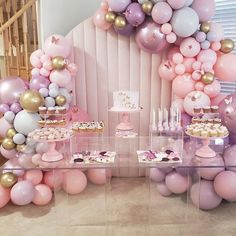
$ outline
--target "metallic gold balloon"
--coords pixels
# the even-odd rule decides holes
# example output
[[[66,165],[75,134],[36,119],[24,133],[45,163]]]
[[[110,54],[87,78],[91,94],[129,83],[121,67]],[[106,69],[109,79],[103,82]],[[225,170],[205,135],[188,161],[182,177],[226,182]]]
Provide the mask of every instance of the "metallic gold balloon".
[[[9,128],[6,134],[8,138],[13,138],[17,133],[17,132],[14,128],[10,128],[10,130]]]
[[[145,14],[150,14],[152,11],[153,7],[153,3],[151,1],[147,1],[142,4],[142,8],[143,12],[147,13]]]
[[[229,53],[234,50],[235,44],[233,40],[231,39],[225,39],[221,41],[221,47],[220,51],[224,53]]]
[[[54,57],[52,60],[52,65],[53,69],[58,70],[64,70],[66,66],[66,62],[64,58],[60,56],[56,56],[58,57]]]
[[[115,26],[119,28],[124,28],[127,24],[125,17],[119,16],[117,16],[115,20]]]
[[[17,181],[17,176],[10,172],[5,172],[7,173],[2,174],[0,180],[2,186],[6,188],[11,188]]]
[[[56,97],[55,100],[55,101],[58,106],[62,106],[66,104],[67,100],[65,99],[67,98],[61,95],[60,95]]]
[[[105,18],[106,22],[110,23],[114,23],[116,19],[116,14],[113,12],[111,11],[105,14]]]
[[[211,26],[209,22],[205,22],[203,23],[202,23],[200,27],[200,31],[205,32],[203,33],[208,33],[210,31],[211,27]]]
[[[15,148],[16,146],[16,145],[11,138],[5,138],[2,143],[2,147],[7,150],[11,150]]]
[[[38,112],[39,107],[44,105],[44,99],[40,93],[36,91],[30,90],[28,90],[22,94],[20,98],[20,103],[23,109],[24,109],[28,112],[32,112],[33,113]]]
[[[214,82],[215,78],[214,74],[213,74],[209,72],[205,73],[202,77],[201,80],[204,84],[209,85],[207,84],[212,84]]]
[[[26,145],[24,144],[20,145],[17,145],[16,148],[17,152],[24,152],[25,148]]]

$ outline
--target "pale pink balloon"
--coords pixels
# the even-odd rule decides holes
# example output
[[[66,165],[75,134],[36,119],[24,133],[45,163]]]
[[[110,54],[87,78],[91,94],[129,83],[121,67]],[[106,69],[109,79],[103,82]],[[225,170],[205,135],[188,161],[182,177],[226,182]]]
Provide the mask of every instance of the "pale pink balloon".
[[[73,77],[76,76],[77,72],[78,72],[78,68],[76,64],[72,63],[70,63],[67,67],[67,68]]]
[[[21,167],[22,166],[24,168],[34,168],[35,166],[36,165],[32,163],[32,156],[33,156],[32,154],[28,154],[20,153],[18,160],[18,161]]]
[[[30,181],[34,186],[40,184],[43,178],[43,174],[41,170],[29,170],[25,173],[24,178],[24,179]]]
[[[160,65],[159,70],[159,74],[161,78],[169,81],[173,80],[176,76],[174,64],[170,61],[169,60],[164,62]]]
[[[205,84],[201,82],[197,82],[195,85],[195,89],[198,91],[204,91]]]
[[[166,174],[161,171],[159,170],[161,169],[155,168],[150,168],[149,178],[153,181],[156,182],[161,182],[165,180],[165,178]]]
[[[34,57],[40,58],[44,53],[43,53],[42,49],[38,49],[32,53],[31,56]]]
[[[7,134],[8,129],[12,128],[12,124],[10,124],[10,123],[6,121],[4,117],[3,116],[0,120],[0,136],[2,137],[6,137],[6,132]]]
[[[204,91],[210,98],[213,98],[219,95],[221,90],[221,85],[219,81],[217,80],[215,80],[212,84],[208,85],[205,86]]]
[[[219,56],[216,64],[214,67],[215,75],[221,80],[225,81],[232,82],[236,81],[236,54],[223,54]]]
[[[179,98],[176,99],[172,102],[171,107],[177,109],[182,113],[184,112],[184,107],[183,106],[184,100]]]
[[[62,186],[63,180],[63,172],[60,170],[52,170],[54,171],[49,171],[45,173],[44,178],[43,180],[45,184],[46,184],[52,189],[56,191],[60,190]]]
[[[171,19],[172,15],[173,12],[171,7],[170,6],[170,5],[165,2],[157,2],[154,6],[152,10],[152,19],[158,24],[162,24],[166,23]]]
[[[213,68],[213,64],[209,62],[204,62],[201,67],[201,71],[202,70],[206,72],[211,72]]]
[[[40,57],[40,61],[42,64],[47,61],[50,61],[51,60],[50,56],[49,56],[45,54]]]
[[[109,23],[105,21],[105,14],[108,12],[102,9],[98,9],[95,13],[93,19],[93,23],[94,21],[95,26],[103,30],[108,30],[111,26],[112,24]]]
[[[183,56],[192,58],[193,57],[197,56],[199,53],[201,49],[201,47],[199,43],[199,42],[195,41],[197,40],[191,37],[188,38],[184,39],[181,43],[180,48],[180,52],[181,52]]]
[[[111,172],[107,169],[89,169],[87,172],[87,174],[88,180],[94,184],[99,185],[105,185],[107,182],[107,178],[110,178],[111,174]]]
[[[181,53],[177,53],[173,55],[173,61],[175,64],[179,64],[183,63],[183,59],[184,59]]]
[[[166,36],[166,38],[167,42],[171,44],[176,42],[177,38],[176,34],[172,32]]]
[[[191,74],[185,74],[183,75],[178,76],[173,80],[172,89],[173,91],[175,95],[176,95],[180,98],[185,98],[186,95],[194,90],[195,83],[192,79],[190,75]]]
[[[46,68],[41,68],[40,71],[40,75],[45,76],[43,77],[48,77],[50,75],[50,71],[45,69]]]
[[[48,71],[52,70],[53,69],[52,65],[52,61],[50,60],[46,60],[43,64],[43,68]]]
[[[25,172],[25,170],[20,166],[15,165],[13,171],[12,170],[13,174],[14,174],[19,177],[20,177],[24,176]]]
[[[40,164],[42,156],[40,154],[36,154],[32,156],[32,163],[36,166],[38,166]]]
[[[71,76],[70,72],[66,69],[65,69],[61,71],[55,70],[53,70],[50,75],[50,78],[51,82],[56,84],[60,87],[62,88],[67,86],[69,82],[70,84],[71,82]]]
[[[183,75],[185,72],[185,66],[183,64],[179,64],[175,66],[175,73],[178,75]]]
[[[221,43],[219,42],[213,42],[211,45],[211,49],[215,51],[219,51],[221,48]]]
[[[193,71],[192,67],[193,63],[197,60],[194,58],[184,58],[183,63],[185,67],[186,71],[186,73],[192,73]]]
[[[10,200],[10,189],[6,188],[4,188],[0,183],[0,208],[3,208]]]
[[[171,195],[172,193],[167,187],[165,183],[166,182],[160,182],[162,183],[157,183],[157,185],[156,186],[159,193],[160,194],[165,197],[167,197]]]
[[[173,58],[173,55],[180,52],[179,47],[174,47],[170,49],[167,55],[168,60],[171,60],[172,62]]]
[[[43,184],[40,184],[35,186],[35,194],[34,198],[32,202],[36,205],[41,206],[47,205],[51,200],[53,195],[51,190],[47,185]]]
[[[174,9],[179,9],[185,6],[186,2],[186,0],[167,0],[168,4]]]
[[[81,171],[77,169],[73,169],[75,170],[70,170],[64,173],[63,186],[64,191],[69,194],[73,195],[81,193],[86,188],[87,184],[87,179],[84,173]]]
[[[11,159],[16,157],[17,153],[16,149],[8,150],[4,149],[1,145],[0,149],[1,155],[7,159]]]
[[[184,100],[184,109],[187,114],[191,116],[194,116],[194,108],[197,107],[203,107],[210,106],[211,104],[210,98],[204,93],[200,91],[193,91],[186,95],[186,96]]]
[[[172,31],[172,27],[170,23],[166,23],[162,25],[161,28],[161,32],[167,35],[171,33]]]
[[[103,10],[108,11],[109,7],[108,2],[105,0],[103,1],[102,1],[100,5]]]
[[[31,71],[31,75],[34,77],[41,75],[40,74],[40,69],[38,68],[33,68]]]
[[[223,24],[212,22],[211,23],[211,32],[214,32],[216,36],[216,39],[214,39],[218,42],[219,42],[224,39],[224,29],[222,25]]]
[[[40,69],[42,66],[42,62],[41,64],[40,58],[37,57],[32,54],[30,58],[30,62],[33,67],[38,68]]]
[[[219,95],[212,99],[211,100],[211,104],[214,106],[218,106],[227,96],[227,94],[219,94]]]
[[[202,63],[199,61],[195,61],[192,65],[193,70],[200,70],[201,68]]]
[[[199,62],[206,63],[204,62],[210,63],[214,65],[215,64],[217,60],[217,56],[216,52],[211,49],[206,49],[208,50],[203,50],[198,54],[197,59]]]

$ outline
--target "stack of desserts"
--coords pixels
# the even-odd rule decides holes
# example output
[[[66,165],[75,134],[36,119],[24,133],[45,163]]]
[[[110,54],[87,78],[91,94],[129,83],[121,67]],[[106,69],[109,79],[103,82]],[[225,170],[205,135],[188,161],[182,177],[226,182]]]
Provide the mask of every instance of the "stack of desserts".
[[[62,115],[66,115],[67,111],[66,107],[61,107],[57,106],[59,107],[39,107],[39,114],[42,116],[47,116]]]
[[[66,120],[62,119],[63,120],[42,120],[38,121],[38,123],[40,127],[51,126],[65,126],[66,124]]]
[[[201,107],[203,108],[199,107],[195,107],[194,109],[194,113],[197,114],[204,114],[213,113],[215,114],[219,112],[219,107],[217,106],[209,106],[205,107]]]
[[[98,122],[93,121],[91,122],[74,122],[72,126],[72,130],[76,132],[102,132],[104,129],[105,125],[103,121],[96,121]]]

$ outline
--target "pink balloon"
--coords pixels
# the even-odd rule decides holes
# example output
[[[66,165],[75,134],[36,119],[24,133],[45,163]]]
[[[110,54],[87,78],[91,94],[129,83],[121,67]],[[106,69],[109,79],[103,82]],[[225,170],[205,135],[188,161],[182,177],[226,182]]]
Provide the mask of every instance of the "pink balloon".
[[[170,173],[166,176],[165,184],[166,183],[167,188],[172,192],[176,194],[180,194],[186,192],[188,190],[192,183],[191,177],[185,176],[183,176],[175,171],[174,171]]]
[[[161,78],[169,81],[173,80],[176,76],[176,74],[174,70],[174,64],[169,60],[164,62],[160,65],[159,70],[159,74]]]
[[[35,188],[31,182],[26,180],[16,183],[12,188],[10,194],[12,202],[17,205],[21,206],[26,205],[32,202],[34,198],[35,194]]]
[[[21,153],[19,156],[18,160],[21,167],[22,166],[24,168],[34,168],[35,166],[32,162],[32,154],[27,154]]]
[[[177,38],[176,34],[172,32],[166,36],[166,39],[168,43],[172,44],[176,42]]]
[[[43,174],[41,170],[29,170],[25,173],[24,178],[26,180],[31,181],[31,182],[34,186],[40,184],[43,178]]]
[[[177,99],[176,99],[172,102],[171,107],[179,110],[181,113],[185,111],[184,110],[183,104],[184,100],[179,98]]]
[[[177,65],[176,65],[175,69],[175,73],[178,75],[183,75],[185,72],[185,66],[183,64],[179,64]]]
[[[45,76],[43,77],[48,77],[50,75],[50,71],[45,69],[46,68],[41,68],[40,71],[40,75]]]
[[[52,170],[54,171],[49,171],[45,173],[44,178],[44,180],[43,178],[45,184],[48,185],[51,189],[56,190],[56,191],[61,189],[63,181],[63,172],[60,170]]]
[[[196,81],[199,81],[200,80],[202,76],[202,72],[200,71],[194,71],[192,74],[192,79]]]
[[[202,70],[205,72],[212,72],[213,68],[213,64],[209,62],[204,62],[201,67],[201,71]]]
[[[203,63],[205,62],[210,63],[214,65],[215,64],[217,60],[217,56],[216,52],[211,49],[206,49],[208,50],[202,50],[198,55],[197,59],[198,61]]]
[[[71,83],[71,77],[70,72],[66,69],[65,69],[61,71],[55,70],[53,70],[50,75],[50,78],[51,82],[56,84],[60,87],[62,88],[68,85],[68,83]]]
[[[156,182],[160,183],[158,182],[163,182],[165,180],[166,174],[161,171],[159,170],[161,169],[155,168],[150,168],[150,176],[149,176],[152,181]]]
[[[197,82],[195,85],[195,90],[200,91],[204,91],[205,84],[201,82]]]
[[[31,75],[34,76],[39,76],[40,74],[40,69],[38,68],[33,68],[31,71]]]
[[[192,67],[193,63],[197,60],[194,58],[184,58],[183,64],[184,64],[186,71],[186,73],[192,73],[193,71]]]
[[[156,186],[158,191],[162,196],[167,197],[171,195],[172,193],[167,187],[165,183],[166,182],[160,182],[159,184],[158,182]]]
[[[105,21],[105,14],[108,12],[103,10],[104,9],[98,9],[95,13],[94,18],[93,16],[93,21],[96,27],[97,27],[103,30],[108,30],[111,26],[112,24],[109,23]]]
[[[220,42],[220,41],[224,39],[224,30],[223,26],[219,23],[211,22],[211,28],[210,32],[214,32],[216,36],[215,41],[219,43]],[[219,46],[219,45],[218,43],[218,48]]]
[[[52,65],[52,61],[50,60],[46,60],[43,64],[43,68],[48,71],[52,70],[53,69]]]
[[[167,55],[168,59],[168,60],[172,61],[173,59],[174,54],[179,53],[180,52],[179,47],[174,47],[170,49]]]
[[[4,149],[1,145],[0,149],[1,155],[7,159],[11,159],[16,157],[17,153],[16,149],[8,150]]]
[[[214,106],[218,106],[227,96],[227,94],[219,94],[219,95],[212,99],[211,100],[211,104]]]
[[[38,49],[32,53],[31,56],[31,57],[35,57],[39,58],[44,54],[42,50],[43,49]]]
[[[232,82],[236,81],[236,54],[223,54],[219,56],[217,62],[214,67],[215,74],[220,80]]]
[[[43,76],[38,76],[36,77],[32,77],[32,80],[31,78],[29,86],[31,90],[40,90],[42,88],[48,88],[48,87],[50,83],[50,81],[48,80],[49,79]]]
[[[69,42],[64,36],[58,35],[53,35],[46,39],[46,40],[43,47],[43,51],[49,56],[53,58],[54,57],[60,56],[66,58],[70,55],[72,49],[72,45]]]
[[[137,30],[136,37],[136,41],[139,47],[144,50],[150,53],[159,53],[163,51],[167,46],[168,44],[166,40],[165,41],[165,36],[161,31],[161,26],[152,21],[146,21],[146,23],[142,24]]]
[[[40,185],[36,185],[35,188],[36,189],[35,194],[33,201],[34,204],[39,206],[43,206],[48,204],[51,200],[53,195],[52,196],[52,192],[51,190],[47,185],[43,184],[38,184]]]
[[[68,112],[68,120],[74,121],[72,122],[79,121],[86,122],[90,120],[88,113],[87,113],[84,111],[80,109],[76,106],[74,106],[70,108]]]
[[[0,117],[0,136],[2,137],[6,137],[6,132],[7,134],[8,129],[12,128],[12,124],[8,123],[3,116],[1,119]]]
[[[191,187],[190,194],[191,199],[194,205],[199,208],[205,210],[210,210],[215,208],[219,206],[222,201],[222,197],[218,196],[214,189],[213,182],[214,181],[201,180],[201,181],[196,183]]]
[[[193,70],[200,70],[201,68],[202,63],[199,61],[195,61],[192,65]]]
[[[40,57],[40,61],[42,64],[47,61],[50,61],[51,60],[50,56],[49,56],[45,54]]]
[[[221,197],[229,201],[234,202],[236,201],[236,173],[231,171],[224,171],[217,175],[214,181],[214,187],[217,194]]]
[[[175,64],[179,64],[183,63],[183,59],[184,59],[181,53],[177,53],[173,55],[173,61]]]
[[[194,82],[189,74],[186,74],[178,76],[173,80],[172,89],[175,95],[176,95],[180,98],[185,98],[185,96],[189,93],[194,90],[194,88],[195,82]],[[184,87],[183,85],[184,83]]]
[[[181,44],[180,47],[180,51],[183,55],[183,56],[191,58],[197,56],[199,53],[201,49],[201,47],[199,43],[200,42],[197,42],[194,38],[190,37],[185,39],[184,39]]]
[[[78,68],[76,64],[72,63],[70,63],[67,67],[67,68],[71,74],[72,76],[76,76],[77,72],[78,72]]]
[[[179,9],[185,6],[186,2],[186,0],[167,0],[168,4],[174,9]]]
[[[70,170],[64,173],[63,186],[64,191],[69,194],[73,195],[81,193],[86,188],[87,184],[87,179],[85,175],[82,171],[76,169],[74,170]]]
[[[107,182],[107,178],[111,177],[111,172],[109,170],[103,169],[89,169],[87,173],[87,176],[90,182],[94,183],[92,184],[101,185],[105,185]]]
[[[210,106],[211,104],[210,98],[204,93],[200,91],[193,91],[186,95],[185,99],[184,100],[184,108],[185,112],[191,116],[194,116],[194,108],[197,107],[203,107]]]
[[[213,42],[211,45],[211,49],[215,51],[219,51],[221,48],[221,43],[219,42]]]
[[[4,188],[1,184],[0,186],[0,208],[3,208],[10,200],[10,189],[6,188]]]
[[[161,32],[167,35],[171,33],[172,32],[172,28],[171,24],[167,23],[166,23],[162,25],[161,28]]]
[[[215,14],[215,0],[194,0],[193,4],[191,6],[197,13],[199,17],[200,22],[202,22],[209,21]]]
[[[152,19],[158,24],[162,24],[166,23],[171,19],[172,15],[173,12],[171,7],[170,6],[170,5],[165,2],[157,2],[154,6],[152,10]]]
[[[105,0],[103,1],[102,1],[100,5],[103,10],[108,11],[109,7],[108,2]]]
[[[217,80],[215,80],[212,84],[208,85],[205,86],[204,91],[210,98],[213,98],[219,95],[221,90],[221,85],[219,81]]]
[[[33,67],[38,68],[40,69],[42,66],[42,62],[41,64],[40,58],[37,57],[32,54],[30,57],[30,62]]]

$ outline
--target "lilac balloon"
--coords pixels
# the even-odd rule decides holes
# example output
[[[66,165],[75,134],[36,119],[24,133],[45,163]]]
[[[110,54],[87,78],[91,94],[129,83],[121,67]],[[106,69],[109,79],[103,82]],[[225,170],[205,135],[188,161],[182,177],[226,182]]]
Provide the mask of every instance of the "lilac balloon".
[[[204,42],[206,39],[206,34],[203,32],[197,32],[195,36],[196,40],[200,43]]]
[[[231,171],[236,172],[236,160],[235,156],[236,150],[236,145],[234,145],[229,147],[224,151],[223,158],[224,156],[225,165],[226,169]]]
[[[131,25],[136,27],[140,25],[144,22],[145,18],[145,14],[142,9],[140,4],[138,3],[131,3],[126,10],[125,15],[125,16],[127,20]]]
[[[165,36],[161,31],[161,27],[153,21],[147,21],[138,28],[136,36],[136,41],[139,47],[145,51],[149,52],[150,53],[160,53],[166,48],[168,44],[165,38]]]
[[[22,109],[21,105],[18,103],[13,103],[10,108],[10,110],[16,114],[20,112]]]
[[[205,40],[205,41],[201,43],[201,49],[205,50],[209,49],[211,45],[209,41]]]
[[[27,205],[27,204],[31,203],[34,198],[36,192],[35,188],[31,182],[27,180],[23,181],[21,181],[15,184],[12,188],[10,193],[11,199],[13,203],[20,206]]]
[[[135,29],[132,25],[128,24],[126,24],[126,26],[122,28],[114,26],[114,30],[119,34],[126,36],[130,36],[133,35],[133,34],[135,30]]]
[[[171,195],[172,193],[167,187],[165,183],[166,182],[160,182],[162,183],[157,183],[157,185],[156,186],[158,191],[162,196],[167,197]]]
[[[17,77],[8,77],[8,78],[0,80],[0,104],[3,103],[10,105],[14,103],[19,101],[20,96],[27,88],[27,87],[24,81],[21,79]]]
[[[161,182],[165,180],[165,178],[166,174],[161,171],[157,168],[150,168],[150,179],[155,182]]]
[[[125,11],[128,6],[131,2],[131,0],[109,0],[108,4],[112,11],[117,12],[121,12]]]
[[[42,88],[48,88],[48,87],[50,83],[50,82],[46,77],[42,76],[35,76],[37,77],[33,77],[31,80],[29,85],[30,89],[34,90],[38,90],[37,91],[41,89]]]
[[[9,106],[6,104],[0,104],[0,113],[4,113],[3,114],[10,110]]]
[[[236,143],[236,135],[234,134],[230,134],[229,137],[229,142],[231,145],[235,145]]]
[[[201,180],[200,182],[196,183],[191,187],[190,194],[191,199],[194,205],[204,210],[210,210],[215,208],[219,206],[222,200],[222,198],[217,195],[214,189],[213,182],[214,181]]]

